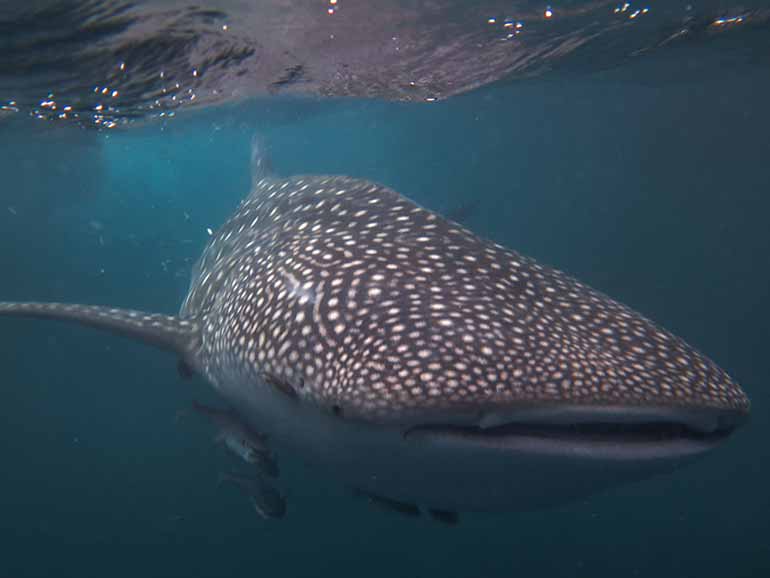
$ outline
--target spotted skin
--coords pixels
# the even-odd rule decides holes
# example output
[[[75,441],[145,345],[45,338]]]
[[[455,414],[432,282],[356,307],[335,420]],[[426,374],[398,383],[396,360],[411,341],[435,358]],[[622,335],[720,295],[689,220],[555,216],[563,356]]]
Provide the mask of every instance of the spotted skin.
[[[224,379],[254,382],[264,378],[287,385],[303,400],[337,411],[347,417],[378,422],[417,420],[450,413],[476,412],[528,404],[555,404],[629,406],[677,406],[748,411],[749,403],[743,391],[724,371],[680,339],[621,304],[558,271],[481,238],[466,229],[414,204],[391,189],[361,179],[311,176],[286,179],[261,179],[228,222],[215,234],[199,261],[181,317],[203,320],[200,356],[204,373],[215,383]]]
[[[530,404],[693,407],[748,413],[749,403],[745,393],[722,369],[675,336],[621,304],[558,271],[481,238],[465,228],[419,206],[390,189],[368,181],[344,177],[305,176],[286,179],[261,178],[233,216],[213,236],[195,268],[189,292],[178,317],[91,306],[36,303],[0,303],[0,314],[68,319],[132,336],[178,352],[214,383],[267,381],[308,402],[351,418],[380,422],[419,420],[449,414],[471,414]]]

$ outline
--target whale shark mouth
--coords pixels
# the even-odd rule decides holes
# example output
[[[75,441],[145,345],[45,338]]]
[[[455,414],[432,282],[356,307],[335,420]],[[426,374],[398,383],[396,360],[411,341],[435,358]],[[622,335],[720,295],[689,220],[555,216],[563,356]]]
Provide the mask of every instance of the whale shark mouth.
[[[695,443],[717,443],[729,437],[735,427],[726,427],[707,432],[696,430],[685,424],[670,422],[637,423],[633,424],[598,422],[594,423],[559,424],[524,424],[512,423],[485,429],[477,426],[430,425],[411,428],[406,434],[407,438],[419,432],[440,431],[464,437],[504,438],[509,437],[529,437],[559,441],[576,441],[604,443],[612,442],[625,444],[644,443],[663,443],[675,441],[691,441]]]
[[[511,420],[500,422],[501,418],[491,418],[492,424],[464,425],[434,423],[411,427],[404,434],[405,439],[439,441],[469,448],[480,447],[554,455],[565,454],[616,459],[646,459],[673,458],[702,453],[715,447],[728,438],[745,419],[744,413],[724,410],[686,410],[666,409],[658,411],[634,408],[572,408],[564,410],[553,409],[514,413]]]

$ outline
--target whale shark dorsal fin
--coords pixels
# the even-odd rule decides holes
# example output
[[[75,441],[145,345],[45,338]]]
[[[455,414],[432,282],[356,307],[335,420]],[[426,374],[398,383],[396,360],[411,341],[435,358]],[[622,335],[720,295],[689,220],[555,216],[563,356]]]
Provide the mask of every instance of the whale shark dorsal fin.
[[[266,150],[266,147],[261,139],[257,135],[253,135],[251,141],[251,154],[250,158],[251,174],[251,181],[253,186],[263,179],[268,178],[273,176],[273,171],[272,164]]]
[[[0,316],[12,316],[33,317],[69,321],[131,338],[178,354],[183,357],[190,355],[199,339],[199,323],[195,320],[160,314],[151,314],[139,311],[98,306],[56,303],[40,303],[30,302],[26,303],[0,302]]]

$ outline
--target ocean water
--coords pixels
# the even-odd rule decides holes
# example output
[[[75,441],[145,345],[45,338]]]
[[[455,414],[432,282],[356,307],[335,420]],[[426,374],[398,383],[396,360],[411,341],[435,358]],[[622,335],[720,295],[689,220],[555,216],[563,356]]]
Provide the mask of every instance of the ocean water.
[[[429,208],[455,215],[480,234],[571,274],[659,322],[711,357],[740,382],[752,400],[752,419],[724,445],[700,461],[674,473],[614,489],[567,506],[527,513],[467,514],[454,528],[378,510],[290,457],[281,460],[283,474],[294,480],[285,520],[261,520],[238,490],[217,485],[218,474],[234,462],[214,445],[211,424],[178,413],[194,400],[221,404],[205,381],[180,379],[174,357],[123,339],[60,323],[4,318],[0,324],[0,577],[403,576],[425,578],[544,576],[756,577],[770,575],[770,425],[766,346],[770,339],[770,77],[768,43],[761,29],[749,42],[743,35],[722,43],[691,46],[603,70],[573,69],[528,79],[504,80],[438,102],[406,103],[357,98],[320,100],[274,95],[192,111],[115,130],[99,130],[16,115],[0,120],[0,299],[7,300],[72,301],[175,313],[187,290],[190,269],[207,238],[249,190],[249,140],[258,134],[278,174],[344,174],[381,181]]]

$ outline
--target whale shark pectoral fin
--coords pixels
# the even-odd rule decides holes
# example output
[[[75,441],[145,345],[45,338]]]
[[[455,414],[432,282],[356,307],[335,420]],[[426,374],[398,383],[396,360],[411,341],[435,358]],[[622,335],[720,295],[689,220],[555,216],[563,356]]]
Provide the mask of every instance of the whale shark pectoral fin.
[[[58,303],[12,302],[0,302],[0,316],[14,316],[40,318],[67,321],[128,337],[178,354],[187,361],[193,356],[200,339],[200,330],[198,322],[194,319],[183,319],[178,317],[159,314],[151,314],[138,311],[97,306]]]

